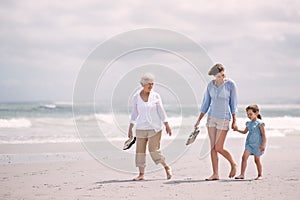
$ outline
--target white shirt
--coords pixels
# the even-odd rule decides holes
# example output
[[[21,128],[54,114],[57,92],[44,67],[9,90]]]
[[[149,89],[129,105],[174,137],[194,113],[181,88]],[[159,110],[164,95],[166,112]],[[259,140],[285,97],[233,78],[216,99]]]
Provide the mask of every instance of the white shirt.
[[[162,102],[160,95],[156,92],[152,90],[149,95],[148,101],[146,102],[141,98],[140,93],[142,89],[135,93],[132,100],[133,105],[133,109],[131,114],[131,118],[130,122],[134,124],[136,124],[136,130],[155,130],[155,132],[159,132],[163,127],[163,122],[167,122],[167,117],[165,111],[163,107]]]

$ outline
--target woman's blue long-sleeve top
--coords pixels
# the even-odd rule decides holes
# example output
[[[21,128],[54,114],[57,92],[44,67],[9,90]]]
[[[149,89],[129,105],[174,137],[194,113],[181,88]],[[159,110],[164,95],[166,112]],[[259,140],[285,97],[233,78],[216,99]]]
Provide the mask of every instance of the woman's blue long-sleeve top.
[[[237,88],[235,82],[232,80],[228,79],[225,83],[218,87],[215,86],[214,81],[209,82],[203,100],[202,105],[199,111],[206,114],[208,110],[208,116],[216,117],[217,118],[230,120],[232,114],[236,114],[238,109],[237,108]]]

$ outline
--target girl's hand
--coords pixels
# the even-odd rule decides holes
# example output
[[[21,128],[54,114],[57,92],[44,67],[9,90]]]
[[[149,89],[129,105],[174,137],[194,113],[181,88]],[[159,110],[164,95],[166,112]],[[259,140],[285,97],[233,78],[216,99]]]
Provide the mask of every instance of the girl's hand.
[[[200,123],[200,120],[197,120],[196,124],[194,126],[195,131],[196,130]]]
[[[260,149],[261,153],[262,152],[265,150],[265,146],[261,145],[259,149]]]

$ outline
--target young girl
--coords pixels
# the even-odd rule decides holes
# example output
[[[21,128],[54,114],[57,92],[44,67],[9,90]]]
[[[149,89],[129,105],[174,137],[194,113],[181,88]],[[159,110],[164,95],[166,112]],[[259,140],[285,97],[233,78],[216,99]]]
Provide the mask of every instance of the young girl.
[[[245,175],[245,172],[247,164],[248,157],[251,155],[254,155],[255,164],[256,164],[258,172],[258,176],[254,179],[257,180],[261,180],[262,178],[262,165],[260,161],[260,156],[264,153],[266,141],[265,129],[264,128],[265,124],[260,120],[262,119],[260,114],[259,113],[259,109],[257,105],[251,105],[246,108],[247,115],[248,117],[251,121],[246,122],[246,128],[243,130],[238,130],[236,127],[234,130],[239,132],[243,134],[249,133],[246,140],[245,149],[244,153],[242,157],[242,161],[241,174],[238,176],[234,178],[237,179],[244,179]]]

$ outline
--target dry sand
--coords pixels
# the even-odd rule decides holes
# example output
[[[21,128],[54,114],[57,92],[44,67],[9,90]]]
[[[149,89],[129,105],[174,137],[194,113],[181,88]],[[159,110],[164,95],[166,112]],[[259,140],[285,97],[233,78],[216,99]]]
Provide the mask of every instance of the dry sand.
[[[102,165],[87,154],[79,144],[67,144],[4,145],[0,145],[1,154],[0,177],[0,199],[102,199],[185,199],[261,199],[300,199],[300,136],[290,136],[281,138],[269,138],[266,154],[262,158],[264,179],[260,181],[252,180],[256,175],[256,169],[252,157],[248,160],[247,176],[245,180],[236,180],[227,178],[229,171],[229,164],[220,156],[220,180],[211,182],[204,181],[211,173],[210,158],[198,159],[197,143],[193,144],[189,151],[172,165],[174,177],[170,180],[166,180],[164,170],[146,174],[147,180],[138,182],[130,181],[136,174],[118,172]],[[233,139],[229,138],[226,143],[226,147],[233,155],[236,161],[240,164],[245,139]],[[22,161],[10,160],[9,157],[24,152],[29,153],[46,155],[46,159],[40,160],[33,156],[33,160]],[[77,156],[69,157],[61,156],[61,152],[67,153],[78,152]],[[43,154],[49,152],[53,153],[50,155]],[[54,154],[57,159],[52,159]]]

